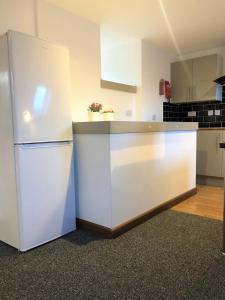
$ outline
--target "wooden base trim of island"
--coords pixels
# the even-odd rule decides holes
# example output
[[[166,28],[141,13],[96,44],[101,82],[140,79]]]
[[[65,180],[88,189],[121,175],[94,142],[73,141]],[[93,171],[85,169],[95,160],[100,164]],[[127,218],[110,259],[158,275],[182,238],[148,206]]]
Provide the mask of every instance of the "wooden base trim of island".
[[[197,193],[197,189],[196,187],[192,189],[156,207],[132,219],[113,228],[112,229],[104,226],[100,225],[84,220],[77,218],[77,226],[81,228],[86,229],[99,234],[103,237],[105,238],[109,238],[110,239],[115,238],[129,230],[142,223],[148,220],[158,214],[174,206],[192,196],[196,194]]]

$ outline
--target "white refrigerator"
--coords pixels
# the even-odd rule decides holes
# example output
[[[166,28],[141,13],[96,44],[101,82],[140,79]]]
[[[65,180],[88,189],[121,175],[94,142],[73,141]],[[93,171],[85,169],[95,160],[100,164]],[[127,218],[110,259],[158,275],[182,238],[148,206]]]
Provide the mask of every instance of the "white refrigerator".
[[[25,251],[50,241],[75,230],[75,202],[73,168],[72,116],[71,118],[70,87],[69,54],[68,49],[28,35],[11,31],[0,37],[0,240],[16,248],[21,251]]]

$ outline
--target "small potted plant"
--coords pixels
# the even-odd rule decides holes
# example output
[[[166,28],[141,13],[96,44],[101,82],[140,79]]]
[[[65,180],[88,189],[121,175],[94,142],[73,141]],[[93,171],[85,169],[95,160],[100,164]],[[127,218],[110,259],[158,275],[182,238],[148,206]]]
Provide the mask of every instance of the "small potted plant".
[[[88,117],[89,121],[101,121],[101,116],[100,112],[102,109],[102,104],[95,102],[93,102],[90,106],[89,104],[88,111]]]
[[[104,122],[105,121],[113,121],[114,119],[114,115],[115,113],[113,109],[107,109],[109,110],[104,110],[102,113]]]

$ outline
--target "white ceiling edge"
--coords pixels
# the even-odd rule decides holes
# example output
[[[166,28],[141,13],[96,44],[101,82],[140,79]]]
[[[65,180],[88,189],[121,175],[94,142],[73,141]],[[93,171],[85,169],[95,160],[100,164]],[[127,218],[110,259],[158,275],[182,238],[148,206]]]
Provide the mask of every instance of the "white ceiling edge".
[[[118,43],[124,40],[128,41],[134,39],[144,39],[157,46],[172,51],[175,49],[178,54],[186,55],[192,52],[201,51],[225,46],[225,19],[224,15],[225,7],[225,0],[134,0],[124,0],[122,1],[114,0],[48,0],[47,1],[81,17],[98,24],[101,26],[101,31],[111,36],[115,43],[118,38]]]

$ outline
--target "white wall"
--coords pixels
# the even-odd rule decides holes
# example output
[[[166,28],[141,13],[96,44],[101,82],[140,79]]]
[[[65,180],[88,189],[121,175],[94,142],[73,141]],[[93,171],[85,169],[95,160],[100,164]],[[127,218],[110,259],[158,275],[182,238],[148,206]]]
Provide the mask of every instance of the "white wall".
[[[71,56],[71,80],[73,107],[73,117],[74,121],[83,121],[87,120],[87,107],[91,102],[96,101],[103,103],[104,107],[109,108],[113,108],[116,112],[116,119],[121,120],[130,120],[135,118],[135,96],[129,93],[117,92],[100,88],[101,70],[100,37],[100,30],[99,25],[79,17],[62,9],[52,5],[44,0],[37,0],[37,14],[38,12],[37,23],[35,16],[35,0],[0,0],[0,33],[3,33],[10,29],[34,35],[37,31],[40,37],[63,45],[69,48]],[[126,115],[126,110],[132,110],[132,117]]]
[[[112,108],[116,111],[115,120],[152,120],[154,115],[157,121],[162,121],[162,100],[158,94],[158,83],[161,78],[169,79],[169,68],[172,55],[169,53],[144,41],[139,41],[135,40],[127,42],[119,42],[114,49],[109,47],[103,56],[102,60],[112,68],[114,65],[114,74],[123,82],[138,85],[138,94],[133,94],[105,89],[100,89],[101,67],[100,30],[99,25],[79,17],[62,9],[52,5],[44,0],[37,0],[38,13],[37,22],[35,16],[35,0],[0,0],[0,33],[3,33],[10,29],[19,31],[33,35],[37,32],[40,37],[63,45],[69,48],[71,56],[71,80],[73,107],[73,117],[74,121],[83,121],[87,120],[87,107],[91,102],[96,101],[103,103],[105,108]],[[110,78],[104,75],[108,71],[103,69],[103,76],[105,80]],[[127,116],[127,112],[131,112],[131,116]],[[114,60],[110,59],[114,54]],[[172,60],[176,60],[173,56]]]
[[[101,78],[105,80],[117,82],[126,84],[133,85],[140,87],[141,83],[141,40],[133,39],[125,40],[117,39],[117,37],[108,37],[101,33]],[[107,89],[102,89],[102,99],[108,99],[109,107],[114,107],[117,112],[116,117],[119,120],[137,120],[136,110],[139,96],[138,94],[131,94],[123,92],[106,90]],[[126,114],[132,112],[130,119]]]
[[[175,53],[171,53],[165,50],[153,45],[147,41],[143,40],[142,43],[142,79],[141,94],[137,110],[138,119],[149,121],[155,120],[158,121],[163,121],[163,104],[164,96],[159,96],[159,80],[162,78],[170,81],[170,64],[175,58]]]
[[[87,108],[90,103],[99,100],[101,103],[100,96],[100,42],[99,44],[100,37],[99,26],[67,12],[57,7],[47,3],[44,1],[39,1],[38,10],[38,17],[39,35],[40,37],[68,47],[70,51],[71,71],[71,85],[73,105],[73,116],[74,120],[84,120],[87,116]]]
[[[144,121],[163,121],[163,103],[164,97],[159,96],[159,81],[162,77],[166,80],[170,80],[170,63],[176,58],[175,53],[171,53],[153,45],[145,40],[132,40],[121,42],[104,41],[104,36],[103,39],[101,48],[102,58],[102,73],[103,79],[118,82],[137,85],[138,87],[138,92],[135,98],[136,112],[136,119]]]
[[[102,102],[105,108],[106,109],[113,108],[116,112],[115,116],[115,120],[124,121],[132,121],[136,120],[136,109],[137,95],[135,94],[124,92],[117,91],[106,89],[101,89],[101,95],[100,99],[102,99],[101,103]]]
[[[23,32],[29,34],[35,34],[35,23],[34,12],[33,1],[31,0],[0,0],[0,34],[4,34],[7,30],[13,30]]]
[[[141,81],[141,40],[133,40],[123,41],[111,40],[105,39],[103,33],[101,36],[101,73],[102,79],[122,83],[132,85],[140,85]]]
[[[158,95],[158,83],[161,78],[170,80],[170,62],[178,59],[178,57],[145,41],[136,41],[122,42],[118,43],[114,50],[111,45],[103,55],[102,61],[109,66],[119,80],[125,83],[138,84],[138,95],[105,89],[100,89],[101,67],[100,29],[98,25],[52,5],[43,0],[37,0],[38,6],[38,17],[36,25],[35,12],[35,0],[0,0],[0,35],[10,29],[34,35],[39,32],[40,37],[62,44],[70,49],[71,57],[71,78],[73,109],[73,119],[76,121],[82,121],[87,120],[87,107],[93,101],[97,101],[102,102],[105,108],[113,108],[116,112],[116,120],[147,120],[151,121],[154,117],[156,121],[162,121],[162,104],[163,98]],[[225,46],[182,55],[184,59],[215,53],[221,54],[224,59],[224,73],[225,71]],[[103,68],[103,75],[104,79],[108,79],[107,70]],[[131,117],[127,116],[127,110],[132,112]],[[114,54],[114,59],[110,60],[111,59]]]
[[[73,121],[87,121],[87,108],[92,101],[93,101],[102,103],[104,108],[113,108],[116,112],[115,119],[120,120],[130,120],[135,119],[135,97],[133,94],[114,91],[100,88],[101,70],[100,32],[100,26],[50,4],[45,1],[40,0],[38,7],[38,20],[40,37],[62,44],[70,49],[71,63],[71,81],[73,105]],[[128,110],[132,111],[132,116],[127,116],[125,112]]]

